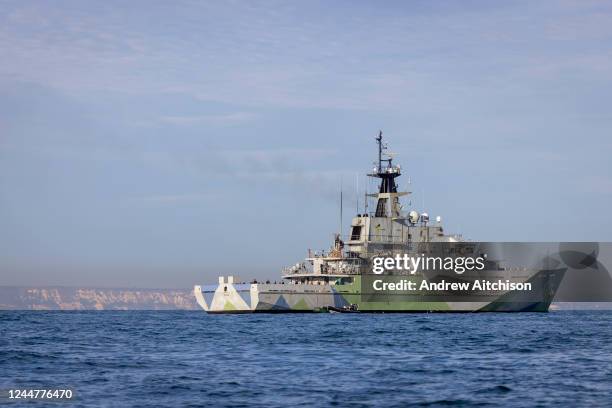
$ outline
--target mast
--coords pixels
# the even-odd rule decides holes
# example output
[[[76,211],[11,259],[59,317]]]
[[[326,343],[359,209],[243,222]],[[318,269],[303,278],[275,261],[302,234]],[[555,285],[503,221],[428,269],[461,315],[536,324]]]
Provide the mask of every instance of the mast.
[[[408,194],[407,192],[398,192],[395,179],[401,175],[400,166],[396,165],[394,166],[392,162],[393,158],[391,153],[385,153],[382,151],[387,150],[387,146],[383,142],[382,131],[379,131],[379,135],[375,138],[378,146],[378,164],[373,173],[369,174],[369,176],[381,179],[378,194],[371,195],[377,198],[377,205],[375,215],[377,217],[400,217],[399,200],[400,196]],[[384,153],[387,158],[382,158]]]
[[[382,151],[383,147],[382,140],[382,130],[380,130],[379,133],[378,137],[376,137],[376,139],[378,146],[378,172],[380,173],[382,170]]]
[[[342,180],[341,178],[340,187],[340,221],[339,219],[340,229],[339,234],[342,235],[343,229],[343,197],[342,184]]]

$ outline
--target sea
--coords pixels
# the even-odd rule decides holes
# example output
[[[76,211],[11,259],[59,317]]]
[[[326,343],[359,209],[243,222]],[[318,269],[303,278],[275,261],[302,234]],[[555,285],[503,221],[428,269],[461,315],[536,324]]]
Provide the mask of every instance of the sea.
[[[306,407],[513,406],[612,406],[612,311],[553,311],[549,313],[415,314],[284,314],[210,315],[197,311],[0,311],[0,405],[38,407],[44,406],[99,407],[281,407],[302,406]],[[72,399],[54,400],[17,400],[8,398],[8,391],[16,389],[71,389]]]

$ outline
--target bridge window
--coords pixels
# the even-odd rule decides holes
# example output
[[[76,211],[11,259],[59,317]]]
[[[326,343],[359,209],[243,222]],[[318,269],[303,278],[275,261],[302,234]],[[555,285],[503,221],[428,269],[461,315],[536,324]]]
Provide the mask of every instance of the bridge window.
[[[362,227],[360,226],[353,226],[351,234],[351,240],[359,240],[361,236],[361,231]]]
[[[342,285],[353,284],[354,281],[352,277],[340,277],[342,278],[338,278],[335,283],[337,285]]]

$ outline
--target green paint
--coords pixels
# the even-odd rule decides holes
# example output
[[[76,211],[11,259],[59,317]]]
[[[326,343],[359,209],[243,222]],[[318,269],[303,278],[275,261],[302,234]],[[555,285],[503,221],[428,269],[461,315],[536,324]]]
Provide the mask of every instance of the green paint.
[[[307,310],[311,309],[306,302],[304,298],[301,298],[292,308],[292,309],[299,310]]]

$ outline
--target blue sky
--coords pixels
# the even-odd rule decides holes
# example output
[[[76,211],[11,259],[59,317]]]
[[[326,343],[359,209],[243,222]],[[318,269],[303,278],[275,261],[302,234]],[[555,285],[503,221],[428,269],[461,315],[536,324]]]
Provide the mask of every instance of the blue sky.
[[[345,226],[354,211],[355,177],[369,171],[375,154],[374,135],[382,129],[411,183],[413,208],[442,216],[447,229],[475,240],[517,241],[612,240],[612,172],[612,4],[598,1],[486,2],[314,2],[68,2],[1,1],[0,12],[0,285],[78,285],[155,287],[185,287],[215,280],[218,274],[234,273],[246,278],[277,278],[281,267],[299,261],[308,248],[325,248],[338,227],[338,191],[341,179],[347,196]]]

